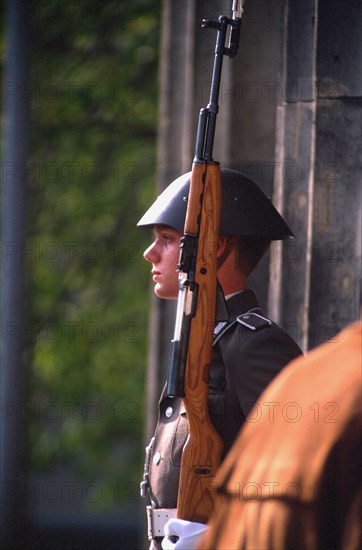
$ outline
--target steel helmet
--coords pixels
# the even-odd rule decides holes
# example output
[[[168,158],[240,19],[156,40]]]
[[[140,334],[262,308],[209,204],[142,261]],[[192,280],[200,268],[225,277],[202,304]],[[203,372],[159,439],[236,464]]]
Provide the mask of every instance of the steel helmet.
[[[293,236],[293,234],[270,200],[250,178],[237,171],[229,169],[221,169],[222,189],[221,220],[219,234],[224,235],[253,236],[263,237],[273,240],[282,240]],[[168,225],[183,233],[191,175],[191,171],[175,179],[158,197],[138,222],[137,226],[153,226],[157,224]]]

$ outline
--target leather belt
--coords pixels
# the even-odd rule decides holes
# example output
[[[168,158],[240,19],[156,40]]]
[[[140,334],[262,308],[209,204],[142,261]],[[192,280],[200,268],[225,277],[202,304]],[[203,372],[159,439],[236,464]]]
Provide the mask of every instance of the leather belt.
[[[151,506],[146,506],[147,520],[147,525],[148,527],[147,531],[148,539],[151,540],[157,537],[164,537],[164,526],[169,519],[176,517],[177,509],[152,508]]]

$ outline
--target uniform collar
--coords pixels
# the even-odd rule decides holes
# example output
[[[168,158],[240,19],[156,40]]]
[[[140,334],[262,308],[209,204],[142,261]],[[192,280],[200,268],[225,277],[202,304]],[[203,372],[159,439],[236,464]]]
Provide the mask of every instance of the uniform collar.
[[[259,306],[254,290],[248,289],[232,295],[227,298],[226,303],[229,315],[229,322],[231,322],[239,315],[245,313],[251,309],[260,307]]]

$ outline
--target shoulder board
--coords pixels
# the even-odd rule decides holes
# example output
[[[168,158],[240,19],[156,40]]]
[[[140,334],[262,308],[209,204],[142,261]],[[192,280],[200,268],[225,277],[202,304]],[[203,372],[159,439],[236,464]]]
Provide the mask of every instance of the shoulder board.
[[[214,346],[226,332],[237,323],[241,324],[250,330],[254,331],[260,328],[271,325],[272,321],[259,313],[254,312],[250,310],[250,311],[240,315],[230,323],[223,322],[218,324],[218,326],[214,334],[214,339],[213,344]]]
[[[243,325],[249,329],[254,331],[258,329],[272,324],[271,320],[257,313],[251,312],[246,313],[238,316],[236,320],[239,323]]]

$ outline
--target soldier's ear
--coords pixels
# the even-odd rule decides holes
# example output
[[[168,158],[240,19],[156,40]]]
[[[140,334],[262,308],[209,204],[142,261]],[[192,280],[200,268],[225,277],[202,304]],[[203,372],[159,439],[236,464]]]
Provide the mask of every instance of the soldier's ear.
[[[230,237],[224,235],[220,235],[218,236],[217,247],[217,256],[218,258],[222,256],[226,250],[228,245],[228,240],[229,242]]]

